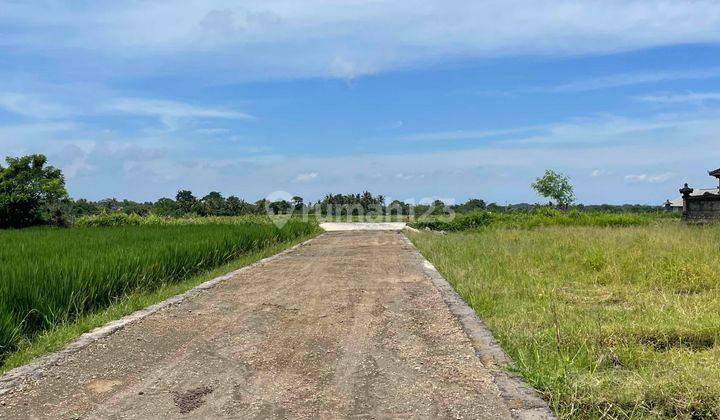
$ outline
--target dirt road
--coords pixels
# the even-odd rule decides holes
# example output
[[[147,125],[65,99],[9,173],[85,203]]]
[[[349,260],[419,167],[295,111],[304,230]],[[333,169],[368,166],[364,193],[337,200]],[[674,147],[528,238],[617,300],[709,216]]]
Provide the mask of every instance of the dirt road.
[[[41,380],[29,381],[2,397],[1,416],[9,418],[194,418],[339,417],[510,418],[510,413],[488,371],[484,367],[456,318],[452,314],[399,232],[333,232],[324,234],[305,245],[269,263],[251,269],[199,295],[147,317],[67,357],[64,362],[47,370]]]

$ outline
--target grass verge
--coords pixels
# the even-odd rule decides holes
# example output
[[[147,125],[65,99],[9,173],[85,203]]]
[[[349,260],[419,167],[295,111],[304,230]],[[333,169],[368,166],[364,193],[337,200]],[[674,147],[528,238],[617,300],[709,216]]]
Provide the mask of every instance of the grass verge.
[[[527,381],[541,392],[559,416],[565,418],[720,418],[720,269],[720,227],[693,227],[674,224],[656,224],[647,226],[605,228],[556,226],[530,230],[489,228],[478,231],[446,234],[418,233],[408,235],[418,248],[444,275],[457,291],[487,324]]]
[[[4,373],[11,369],[28,363],[35,358],[51,352],[57,351],[84,333],[117,319],[186,291],[202,283],[229,272],[233,271],[280,252],[297,244],[314,237],[316,233],[299,236],[290,240],[270,245],[262,249],[248,253],[230,262],[216,268],[208,270],[176,283],[167,283],[150,292],[144,291],[137,291],[133,292],[102,310],[81,316],[70,322],[66,322],[20,343],[17,349],[7,355],[0,369],[0,373]]]

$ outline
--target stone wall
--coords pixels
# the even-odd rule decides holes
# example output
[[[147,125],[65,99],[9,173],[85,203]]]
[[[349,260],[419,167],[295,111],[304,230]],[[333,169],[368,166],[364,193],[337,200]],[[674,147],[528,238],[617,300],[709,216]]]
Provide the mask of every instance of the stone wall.
[[[687,220],[688,222],[701,223],[720,221],[720,195],[716,195],[708,195],[689,197],[685,197],[685,205],[683,213],[683,219]]]

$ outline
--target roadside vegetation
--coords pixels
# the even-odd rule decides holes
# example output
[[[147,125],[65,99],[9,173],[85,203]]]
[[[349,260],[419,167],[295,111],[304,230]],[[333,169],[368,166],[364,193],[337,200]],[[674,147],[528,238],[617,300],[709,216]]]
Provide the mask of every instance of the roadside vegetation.
[[[411,239],[425,256],[434,264],[487,324],[514,361],[519,372],[544,395],[558,416],[572,418],[628,418],[653,417],[720,418],[720,270],[720,227],[696,227],[673,223],[648,223],[634,215],[615,227],[541,225],[531,230],[494,226],[443,235],[427,232],[411,234]],[[605,226],[609,216],[599,215],[596,223]]]
[[[267,218],[263,221],[255,220],[238,221],[234,223],[211,223],[181,225],[165,224],[136,226],[56,228],[41,227],[11,230],[0,230],[0,253],[0,358],[39,333],[114,304],[131,294],[141,292],[151,292],[163,286],[184,280],[198,273],[230,262],[244,255],[281,243],[315,234],[319,228],[315,223],[290,220],[280,229]]]
[[[596,212],[590,211],[582,212],[578,210],[562,211],[549,207],[538,207],[528,211],[505,212],[499,213],[484,211],[442,216],[430,216],[414,220],[410,225],[417,229],[425,229],[437,231],[463,231],[491,227],[500,227],[524,229],[552,226],[587,226],[608,227],[631,226],[644,226],[654,223],[676,220],[680,218],[678,214],[659,211],[652,213],[644,213]]]

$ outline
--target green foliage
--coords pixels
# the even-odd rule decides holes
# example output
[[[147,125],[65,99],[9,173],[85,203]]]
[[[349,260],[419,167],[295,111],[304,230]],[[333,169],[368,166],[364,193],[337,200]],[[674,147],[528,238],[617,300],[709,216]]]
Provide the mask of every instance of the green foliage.
[[[128,226],[134,226],[158,224],[163,224],[158,221],[164,220],[158,216],[143,217],[136,214],[128,214],[116,212],[117,213],[107,213],[96,215],[83,216],[76,220],[75,227],[105,227]],[[155,221],[159,223],[152,223]]]
[[[193,211],[193,207],[197,202],[195,197],[190,190],[181,190],[177,192],[175,201],[179,210],[184,213],[189,213]]]
[[[458,205],[451,206],[453,211],[461,213],[465,213],[477,211],[481,211],[486,209],[486,204],[484,200],[478,199],[470,199],[466,202]]]
[[[209,216],[219,216],[226,215],[226,199],[219,192],[213,191],[203,197],[201,201],[204,207],[202,213]]]
[[[476,212],[451,216],[424,217],[412,222],[411,226],[416,228],[443,231],[461,231],[493,226],[506,228],[527,229],[550,226],[589,226],[606,227],[643,226],[652,223],[672,219],[674,215],[666,213],[604,213],[582,212],[575,210],[563,212],[551,207],[539,207],[530,212],[493,213],[489,212]]]
[[[385,198],[381,195],[373,196],[371,192],[366,191],[361,194],[328,194],[313,207],[323,215],[368,215],[382,213],[384,208]]]
[[[268,208],[274,215],[290,213],[293,207],[289,201],[283,200],[279,200],[268,204]]]
[[[143,216],[154,215],[164,217],[213,216],[236,216],[256,214],[265,214],[264,206],[260,212],[255,206],[235,196],[231,196],[226,199],[218,192],[211,192],[199,200],[188,190],[179,190],[175,200],[165,197],[161,198],[154,203],[150,202],[135,202],[130,200],[104,199],[96,202],[80,199],[75,201],[67,200],[67,212],[74,220],[84,216],[120,213]]]
[[[161,198],[154,204],[153,209],[153,213],[160,216],[175,216],[180,215],[180,211],[178,206],[176,202],[169,198]]]
[[[555,200],[559,208],[565,208],[575,200],[573,188],[567,176],[552,170],[546,170],[544,176],[536,179],[536,181],[530,185],[541,196]]]
[[[453,217],[449,216],[445,216],[424,218],[410,225],[418,229],[426,229],[442,231],[458,231],[474,229],[489,226],[497,223],[498,215],[488,212],[475,212],[466,214],[458,214]]]
[[[229,196],[226,201],[226,214],[235,216],[240,215],[246,215],[255,213],[254,207],[250,204],[239,198],[235,196]]]
[[[202,283],[246,266],[264,258],[274,255],[291,246],[310,238],[314,233],[296,237],[244,254],[240,257],[230,262],[211,269],[202,271],[178,282],[160,285],[152,291],[144,290],[137,290],[115,301],[109,306],[103,309],[84,314],[71,321],[41,332],[30,339],[17,338],[20,344],[16,350],[8,354],[4,361],[0,366],[0,374],[28,363],[34,359],[45,354],[59,350],[67,344],[84,333],[164,300],[182,293]]]
[[[315,214],[329,217],[338,216],[361,220],[376,220],[387,217],[403,220],[420,219],[416,227],[453,231],[471,229],[491,225],[530,227],[561,224],[614,226],[639,224],[645,222],[639,216],[587,216],[583,213],[595,211],[616,211],[651,212],[659,210],[657,206],[575,206],[584,214],[566,217],[531,204],[522,204],[502,206],[475,198],[461,204],[447,205],[439,199],[430,204],[413,205],[395,199],[386,207],[385,197],[365,191],[361,194],[328,194],[316,203],[306,202],[301,196],[294,196],[290,201],[280,200],[272,202],[262,199],[252,204],[234,196],[226,198],[214,190],[198,200],[190,190],[179,189],[174,199],[162,197],[154,203],[108,198],[95,202],[83,199],[74,200],[67,198],[61,172],[53,167],[43,167],[46,159],[40,154],[16,159],[8,158],[10,165],[7,169],[0,167],[0,227],[22,227],[37,224],[52,224],[58,226],[116,226],[169,224],[168,218],[183,218],[259,215]],[[572,200],[572,187],[563,175],[548,170],[545,176],[532,185],[539,191],[553,195],[564,210]],[[530,213],[534,216],[504,216],[504,214]],[[469,215],[453,219],[452,214]],[[485,208],[494,215],[482,214]],[[195,222],[180,221],[181,225]]]
[[[591,227],[550,227],[539,230],[485,229],[470,233],[430,234],[411,234],[411,239],[420,250],[445,276],[463,298],[480,316],[513,359],[521,374],[541,392],[561,418],[720,418],[720,412],[720,291],[720,254],[716,251],[720,238],[720,226],[690,228],[677,222],[610,229]]]
[[[505,227],[527,229],[548,226],[588,226],[607,227],[640,226],[647,225],[654,221],[659,221],[669,219],[665,213],[649,214],[617,213],[587,213],[574,210],[567,212],[562,212],[552,208],[546,207],[539,208],[530,213],[518,213],[504,214],[498,218],[499,222],[498,225]]]
[[[84,216],[77,219],[74,225],[76,227],[106,227],[129,226],[148,226],[171,225],[225,224],[253,223],[264,224],[269,224],[273,221],[268,217],[263,215],[254,215],[231,217],[218,216],[200,217],[170,217],[154,215],[152,214],[144,217],[136,214],[114,213],[102,213],[104,214]]]
[[[65,212],[75,219],[90,215],[100,215],[106,213],[115,213],[136,214],[141,216],[154,215],[164,217],[191,217],[234,216],[276,214],[316,214],[326,216],[360,217],[367,220],[373,220],[380,216],[403,216],[403,220],[417,218],[426,219],[430,216],[447,216],[452,213],[466,214],[486,210],[496,213],[535,213],[544,211],[548,207],[535,204],[519,204],[502,206],[492,203],[486,205],[484,201],[479,199],[471,199],[464,203],[455,205],[447,205],[439,200],[431,204],[413,205],[395,199],[388,205],[384,205],[384,197],[370,194],[329,194],[317,202],[306,202],[302,197],[294,196],[290,202],[283,200],[272,202],[262,199],[253,204],[234,196],[224,197],[218,192],[212,192],[198,201],[189,190],[180,190],[177,196],[179,201],[164,197],[153,203],[148,202],[140,203],[128,200],[106,199],[95,202],[82,199],[76,201],[64,200]],[[658,213],[660,206],[635,205],[581,205],[568,207],[583,213]]]
[[[49,223],[58,226],[69,226],[77,220],[78,226],[112,226],[168,223],[160,219],[171,218],[261,215],[315,214],[326,216],[360,217],[364,220],[373,220],[387,216],[410,220],[419,217],[427,220],[426,227],[447,230],[459,230],[487,225],[489,216],[472,216],[455,222],[432,219],[426,216],[450,216],[454,213],[462,214],[480,212],[486,209],[496,213],[532,212],[539,205],[523,204],[502,206],[475,198],[461,204],[447,205],[439,200],[429,204],[411,204],[395,200],[386,207],[384,195],[374,195],[367,191],[360,194],[327,194],[323,199],[316,202],[306,202],[301,196],[294,196],[290,201],[282,200],[272,202],[262,199],[252,204],[235,196],[223,197],[221,193],[213,191],[198,200],[190,190],[180,189],[174,199],[164,197],[154,202],[137,202],[125,199],[108,198],[94,202],[84,199],[72,200],[67,197],[61,172],[53,167],[44,167],[45,157],[40,154],[19,158],[6,158],[10,165],[7,169],[0,167],[0,227],[19,227]],[[535,186],[542,191],[555,189],[561,191],[560,205],[566,208],[572,197],[572,188],[562,175],[549,171],[543,179],[539,179]],[[646,212],[657,211],[657,206],[579,206],[575,207],[584,211],[621,211]],[[547,220],[535,220],[536,225],[546,224]]]
[[[53,221],[62,223],[63,218],[58,212],[62,211],[57,202],[66,197],[64,178],[60,170],[50,166],[45,166],[47,159],[44,155],[29,155],[18,158],[7,157],[6,161],[8,165],[6,168],[0,165],[0,228],[15,227],[22,227],[49,223]]]
[[[0,231],[0,243],[13,245],[0,248],[0,356],[16,347],[19,341],[81,315],[106,307],[129,293],[141,290],[149,292],[164,284],[177,282],[197,272],[226,263],[248,252],[316,232],[317,225],[292,219],[280,229],[270,222],[258,223],[246,220],[233,223],[205,223],[194,225],[153,225],[66,229],[40,228]],[[138,220],[139,216],[113,216]]]

